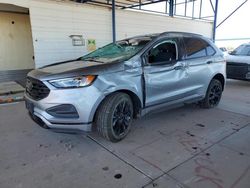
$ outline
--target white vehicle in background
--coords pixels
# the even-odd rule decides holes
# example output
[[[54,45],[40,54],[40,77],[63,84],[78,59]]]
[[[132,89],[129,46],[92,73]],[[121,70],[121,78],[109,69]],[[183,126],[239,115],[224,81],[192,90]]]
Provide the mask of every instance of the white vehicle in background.
[[[228,51],[226,47],[220,47],[219,49],[223,52],[224,56],[228,55]]]
[[[226,55],[227,67],[227,78],[242,80],[249,80],[250,82],[250,43],[246,43],[248,44],[243,44],[241,45],[233,51],[227,56]]]

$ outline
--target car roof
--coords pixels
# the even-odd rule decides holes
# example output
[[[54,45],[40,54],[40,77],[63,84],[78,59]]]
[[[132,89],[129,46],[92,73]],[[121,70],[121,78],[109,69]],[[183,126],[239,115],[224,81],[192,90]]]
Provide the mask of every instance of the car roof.
[[[202,35],[194,33],[185,32],[171,31],[166,31],[168,32],[159,33],[155,33],[143,35],[140,35],[129,38],[127,38],[127,40],[129,39],[133,39],[147,37],[155,38],[167,36],[178,37],[185,37],[183,36],[190,37],[201,37],[199,38],[203,37]]]
[[[169,35],[173,36],[171,35],[176,36],[188,36],[191,37],[189,36],[194,37],[202,37],[202,35],[194,33],[185,32],[171,31],[167,31],[169,32],[164,32],[159,35],[160,36]]]

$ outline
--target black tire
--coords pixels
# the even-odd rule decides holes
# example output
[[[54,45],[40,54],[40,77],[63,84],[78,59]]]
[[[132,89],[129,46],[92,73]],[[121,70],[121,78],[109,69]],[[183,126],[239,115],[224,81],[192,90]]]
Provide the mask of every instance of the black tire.
[[[219,80],[215,79],[213,79],[210,83],[206,93],[206,97],[201,101],[201,107],[206,108],[211,108],[215,107],[219,104],[222,94],[223,91],[222,84]]]
[[[118,92],[108,96],[101,104],[97,111],[96,118],[95,116],[95,121],[97,128],[98,132],[105,138],[113,142],[117,142],[121,140],[126,137],[129,132],[130,131],[133,117],[133,104],[131,98],[127,94],[119,92]]]

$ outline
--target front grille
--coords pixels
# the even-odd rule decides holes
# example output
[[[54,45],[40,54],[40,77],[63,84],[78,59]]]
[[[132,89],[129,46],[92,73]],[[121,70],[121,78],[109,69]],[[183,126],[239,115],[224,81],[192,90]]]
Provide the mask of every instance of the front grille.
[[[42,82],[39,80],[29,77],[27,77],[26,86],[26,92],[28,95],[30,97],[35,100],[40,100],[45,98],[49,95],[50,91],[48,87]]]

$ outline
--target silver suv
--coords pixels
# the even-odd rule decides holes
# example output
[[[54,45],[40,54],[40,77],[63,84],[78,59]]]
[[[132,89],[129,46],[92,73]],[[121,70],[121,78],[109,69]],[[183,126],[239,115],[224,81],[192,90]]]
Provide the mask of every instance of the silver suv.
[[[200,35],[176,32],[168,32],[160,34],[156,34],[133,37],[109,44],[87,55],[75,60],[53,64],[30,72],[27,77],[27,83],[25,95],[26,103],[26,107],[33,120],[47,128],[58,129],[72,131],[80,130],[89,132],[94,124],[97,128],[98,132],[104,137],[113,142],[119,141],[125,137],[130,130],[133,118],[139,117],[153,110],[165,107],[173,107],[180,104],[198,102],[203,108],[210,108],[218,105],[224,88],[226,64],[221,51],[208,39]]]

